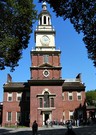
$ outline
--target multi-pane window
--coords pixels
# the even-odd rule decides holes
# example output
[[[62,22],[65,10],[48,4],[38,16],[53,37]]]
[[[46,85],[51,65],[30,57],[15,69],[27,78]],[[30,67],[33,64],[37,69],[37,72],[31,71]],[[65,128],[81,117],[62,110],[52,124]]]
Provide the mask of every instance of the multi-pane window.
[[[12,112],[7,112],[8,116],[8,121],[11,121],[12,119]]]
[[[44,63],[48,63],[48,55],[44,55]]]
[[[48,91],[44,91],[44,92],[41,97],[41,95],[38,95],[38,104],[40,108],[45,108],[54,107],[55,106],[54,101],[54,95],[50,94]]]
[[[73,118],[74,111],[73,113],[73,111],[69,111],[69,119],[72,120]]]
[[[54,98],[51,98],[51,107],[54,107]]]
[[[12,92],[9,92],[8,95],[8,101],[12,101]]]
[[[20,112],[16,112],[16,121],[20,122]]]
[[[44,94],[44,107],[49,107],[49,94],[50,93],[46,92]]]
[[[21,101],[22,96],[22,92],[18,92],[17,95],[17,101]]]
[[[81,92],[77,92],[77,100],[82,100],[82,97]]]
[[[44,107],[43,106],[43,99],[42,98],[38,99],[40,100],[40,108]]]
[[[68,93],[68,98],[69,100],[73,100],[73,93],[71,92]]]

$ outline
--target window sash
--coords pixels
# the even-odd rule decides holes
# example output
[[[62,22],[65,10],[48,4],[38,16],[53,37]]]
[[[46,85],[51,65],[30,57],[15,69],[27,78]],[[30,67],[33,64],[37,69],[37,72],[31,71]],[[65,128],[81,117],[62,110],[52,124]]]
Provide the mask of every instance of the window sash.
[[[16,121],[20,122],[20,112],[16,112]]]
[[[54,98],[51,98],[51,107],[54,107]]]
[[[40,108],[44,107],[43,106],[43,99],[42,98],[38,99],[40,100]]]
[[[8,121],[11,121],[12,119],[12,112],[8,112]]]

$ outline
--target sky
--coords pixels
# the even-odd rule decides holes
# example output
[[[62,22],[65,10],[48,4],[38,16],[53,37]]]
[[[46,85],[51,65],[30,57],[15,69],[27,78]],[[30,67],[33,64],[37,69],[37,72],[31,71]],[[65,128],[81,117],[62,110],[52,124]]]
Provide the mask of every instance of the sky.
[[[61,51],[61,57],[62,75],[62,79],[72,79],[76,77],[77,75],[77,74],[81,73],[81,78],[83,83],[85,84],[86,88],[85,90],[87,91],[96,89],[96,69],[93,65],[93,64],[92,60],[88,59],[88,57],[87,50],[83,41],[82,42],[83,35],[82,33],[80,34],[77,33],[72,25],[69,20],[64,21],[63,18],[59,17],[57,18],[55,13],[51,10],[53,9],[47,4],[48,7],[47,8],[50,13],[52,16],[52,24],[56,31],[56,38],[55,36],[56,49],[60,49]],[[15,68],[15,70],[14,72],[10,72],[10,68],[7,67],[5,70],[1,70],[0,73],[0,102],[4,101],[3,100],[3,84],[7,82],[7,74],[9,73],[12,77],[12,81],[15,82],[28,82],[26,81],[30,79],[30,68],[31,64],[30,51],[35,47],[34,36],[34,29],[35,31],[37,24],[38,26],[38,21],[36,21],[36,22],[33,26],[33,32],[29,41],[28,48],[25,50],[23,50],[22,59],[19,60],[19,66]],[[35,1],[34,4],[36,4],[36,8],[38,11],[39,14],[42,9],[42,5],[41,3],[37,3],[37,1],[33,0]]]

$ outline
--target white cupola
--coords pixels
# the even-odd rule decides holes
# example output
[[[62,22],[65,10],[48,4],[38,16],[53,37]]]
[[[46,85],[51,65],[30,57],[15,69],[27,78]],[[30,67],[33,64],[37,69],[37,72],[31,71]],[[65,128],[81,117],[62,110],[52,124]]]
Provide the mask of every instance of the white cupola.
[[[35,44],[36,51],[54,51],[55,49],[55,31],[51,23],[51,16],[48,10],[47,11],[47,6],[46,2],[43,2],[42,5],[42,9],[39,15],[38,16],[38,25],[35,31],[35,38],[36,46]]]
[[[49,12],[47,10],[47,5],[45,1],[42,5],[42,10],[39,15],[38,17],[39,21],[39,25],[51,25],[51,16]]]

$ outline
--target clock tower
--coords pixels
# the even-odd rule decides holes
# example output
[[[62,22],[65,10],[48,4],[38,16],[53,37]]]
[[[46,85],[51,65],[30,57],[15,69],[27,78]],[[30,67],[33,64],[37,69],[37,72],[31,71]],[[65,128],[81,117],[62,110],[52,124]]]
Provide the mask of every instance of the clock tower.
[[[31,76],[29,81],[30,87],[30,116],[31,120],[30,121],[30,125],[36,119],[40,126],[41,125],[46,125],[46,121],[49,117],[50,120],[55,119],[57,119],[53,117],[57,117],[58,113],[60,114],[58,115],[62,115],[62,85],[64,81],[61,77],[61,70],[62,68],[60,64],[60,56],[61,52],[60,50],[56,50],[55,40],[55,36],[56,32],[51,23],[51,16],[47,9],[47,6],[45,1],[42,5],[42,10],[38,16],[38,25],[34,33],[35,41],[35,47],[31,52],[31,58],[32,64],[30,68]],[[58,106],[58,98],[61,99]],[[34,117],[31,116],[35,115],[34,116]],[[56,110],[56,114],[55,112]]]
[[[56,50],[55,41],[55,33],[56,33],[51,23],[51,16],[49,12],[47,10],[47,6],[45,2],[42,5],[42,10],[39,15],[38,18],[38,25],[35,31],[35,49],[31,51],[32,65],[30,69],[31,69],[31,79],[45,80],[46,79],[61,79],[61,74],[60,57],[61,52],[60,50]]]

